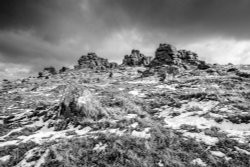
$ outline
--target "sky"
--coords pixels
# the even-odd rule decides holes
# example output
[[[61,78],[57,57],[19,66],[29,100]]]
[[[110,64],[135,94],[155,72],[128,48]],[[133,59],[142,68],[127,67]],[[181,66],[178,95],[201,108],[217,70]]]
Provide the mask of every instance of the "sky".
[[[250,0],[0,0],[0,79],[5,78],[9,79],[25,77],[31,75],[35,75],[46,66],[54,66],[58,69],[63,66],[67,66],[71,67],[76,64],[80,56],[92,52],[96,52],[98,56],[120,63],[125,55],[130,53],[132,49],[138,49],[144,54],[148,56],[154,56],[156,50],[160,43],[169,43],[174,45],[179,49],[185,49],[193,51],[198,54],[200,59],[213,63],[225,64],[229,63],[238,64],[250,64]]]

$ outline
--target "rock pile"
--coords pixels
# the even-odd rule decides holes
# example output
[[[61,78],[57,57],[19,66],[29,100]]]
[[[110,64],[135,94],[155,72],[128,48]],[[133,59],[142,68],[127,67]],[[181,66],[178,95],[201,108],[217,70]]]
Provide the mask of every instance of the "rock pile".
[[[116,68],[118,66],[117,63],[109,63],[108,60],[97,56],[95,53],[89,53],[86,55],[81,56],[79,60],[78,61],[78,65],[77,65],[73,68],[78,69],[87,68],[99,70],[104,70],[108,68],[111,69]]]
[[[155,53],[155,57],[148,66],[153,67],[165,65],[174,65],[185,68],[186,69],[191,67],[192,66],[198,67],[200,69],[207,69],[211,67],[208,65],[203,61],[198,60],[198,55],[195,53],[190,51],[184,50],[177,50],[173,45],[167,44],[160,44],[158,49],[157,49]]]
[[[64,67],[64,65],[59,71],[59,73],[61,73],[71,70],[67,67]]]
[[[42,72],[39,72],[38,74],[38,78],[44,78],[42,77],[48,78],[49,76],[57,74],[57,72],[55,68],[51,66],[49,67],[45,67]]]
[[[130,55],[125,55],[123,61],[123,63],[122,64],[126,66],[146,66],[150,64],[152,57],[148,57],[141,53],[140,52],[139,50],[134,50],[134,49],[132,50]]]

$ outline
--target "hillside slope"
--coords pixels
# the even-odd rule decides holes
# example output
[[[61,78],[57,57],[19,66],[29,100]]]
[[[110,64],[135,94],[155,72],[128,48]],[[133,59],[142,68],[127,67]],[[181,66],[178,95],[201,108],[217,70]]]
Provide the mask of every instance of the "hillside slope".
[[[164,82],[159,82],[159,78],[157,73],[147,77],[142,77],[138,71],[145,71],[146,67],[119,67],[112,70],[112,78],[107,71],[97,71],[93,69],[87,69],[69,70],[59,74],[52,75],[48,78],[31,78],[9,82],[5,81],[1,82],[0,107],[0,167],[49,167],[64,166],[68,167],[81,166],[124,166],[149,167],[178,166],[182,167],[191,166],[250,166],[250,79],[241,73],[249,73],[246,68],[240,72],[233,65],[223,66],[217,65],[205,70],[191,68],[180,72],[174,79],[168,75]]]

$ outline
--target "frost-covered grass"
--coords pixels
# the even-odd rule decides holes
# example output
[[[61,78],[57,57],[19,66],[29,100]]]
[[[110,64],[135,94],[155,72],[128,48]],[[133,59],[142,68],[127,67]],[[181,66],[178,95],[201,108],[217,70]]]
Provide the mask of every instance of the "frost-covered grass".
[[[49,152],[44,164],[44,166],[95,166],[143,166],[147,167],[150,166],[157,166],[161,164],[164,166],[196,166],[200,164],[205,164],[208,166],[248,166],[248,158],[243,161],[234,153],[226,154],[216,150],[216,148],[210,148],[189,138],[183,138],[177,133],[171,130],[164,129],[157,127],[150,130],[151,138],[143,138],[126,135],[119,135],[108,133],[97,133],[94,135],[87,137],[79,138],[75,138],[56,144],[49,146]],[[222,155],[222,158],[217,156]],[[243,155],[242,157],[247,157]]]
[[[11,100],[6,105],[6,109],[13,112],[14,118],[0,122],[0,160],[6,160],[0,165],[8,167],[17,165],[22,166],[77,166],[154,166],[227,166],[231,167],[240,166],[250,166],[250,148],[248,144],[250,140],[249,113],[249,104],[250,100],[249,91],[250,85],[243,79],[232,75],[228,76],[211,75],[207,77],[203,76],[204,71],[199,71],[193,77],[188,73],[173,80],[166,80],[161,84],[155,76],[139,79],[137,72],[130,67],[129,71],[114,71],[114,78],[108,79],[108,73],[97,73],[80,70],[66,73],[51,78],[37,81],[37,85],[32,85],[30,89],[11,90],[9,95]],[[22,98],[13,95],[18,91]],[[15,104],[11,104],[13,99],[17,99]]]

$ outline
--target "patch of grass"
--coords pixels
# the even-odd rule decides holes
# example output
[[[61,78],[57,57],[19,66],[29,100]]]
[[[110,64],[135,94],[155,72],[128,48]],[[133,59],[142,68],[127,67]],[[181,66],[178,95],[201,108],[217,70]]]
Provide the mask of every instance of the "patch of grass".
[[[143,105],[143,101],[136,97],[127,97],[127,95],[122,93],[119,93],[113,92],[105,95],[105,98],[101,100],[102,105],[112,111],[113,112],[109,113],[115,116],[121,116],[129,114],[136,114],[140,116],[146,115],[147,114],[144,110],[146,109],[147,111],[146,105]]]
[[[217,127],[213,126],[210,128],[208,128],[204,130],[204,134],[212,137],[223,138],[221,137],[226,137],[226,134],[219,131],[221,130]]]
[[[192,112],[199,111],[203,111],[203,109],[201,107],[197,106],[193,106],[191,107],[186,109],[187,112]]]
[[[74,87],[69,87],[65,94],[63,99],[60,105],[60,115],[66,118],[78,117],[81,118],[90,118],[94,120],[98,120],[104,117],[108,117],[109,115],[106,109],[102,107],[102,106],[97,97],[93,95],[90,91],[81,87],[72,86]]]
[[[54,156],[47,160],[45,166],[48,166],[55,163],[60,163],[57,160],[55,155],[63,156],[63,160],[60,165],[69,166],[104,166],[108,167],[117,166],[131,166],[142,167],[155,166],[161,161],[166,166],[188,166],[188,160],[191,160],[189,154],[181,151],[169,149],[170,143],[175,141],[173,140],[168,140],[169,134],[161,134],[156,131],[152,131],[155,137],[150,140],[138,138],[133,137],[129,135],[119,136],[112,134],[105,134],[99,133],[97,138],[89,138],[73,139],[66,143],[62,144],[58,144],[54,152]],[[97,151],[92,149],[100,142],[105,144],[108,146],[102,151]]]
[[[248,164],[246,159],[240,163],[228,162],[223,159],[220,159],[213,156],[206,151],[206,145],[197,142],[193,139],[185,138],[179,134],[172,130],[163,128],[159,126],[152,126],[154,127],[150,130],[151,138],[147,139],[133,137],[129,135],[118,136],[114,134],[97,133],[93,136],[79,138],[75,138],[53,145],[53,149],[51,149],[49,158],[46,160],[46,164],[43,166],[49,166],[53,165],[58,166],[74,166],[72,167],[83,166],[87,167],[90,166],[104,166],[102,167],[123,166],[140,167],[157,166],[160,161],[164,166],[169,167],[175,166],[180,167],[191,166],[189,167],[196,166],[189,163],[196,158],[201,158],[209,166],[232,166],[236,164],[244,166]],[[101,143],[107,145],[104,150],[94,150],[95,146]],[[237,159],[237,154],[233,156]]]
[[[187,130],[188,132],[192,132],[199,133],[202,131],[196,127],[198,126],[195,126],[186,124],[182,124],[180,127],[180,129]]]
[[[250,123],[250,114],[245,114],[243,115],[239,115],[229,116],[225,119],[227,119],[233,123],[237,124],[246,123],[246,124]]]
[[[18,145],[12,145],[8,146],[0,147],[0,157],[7,155],[10,155],[11,157],[7,164],[3,164],[2,163],[3,167],[12,167],[18,164],[24,157],[26,152],[32,149],[37,146],[37,144],[33,142],[30,142],[26,143],[21,143]]]

